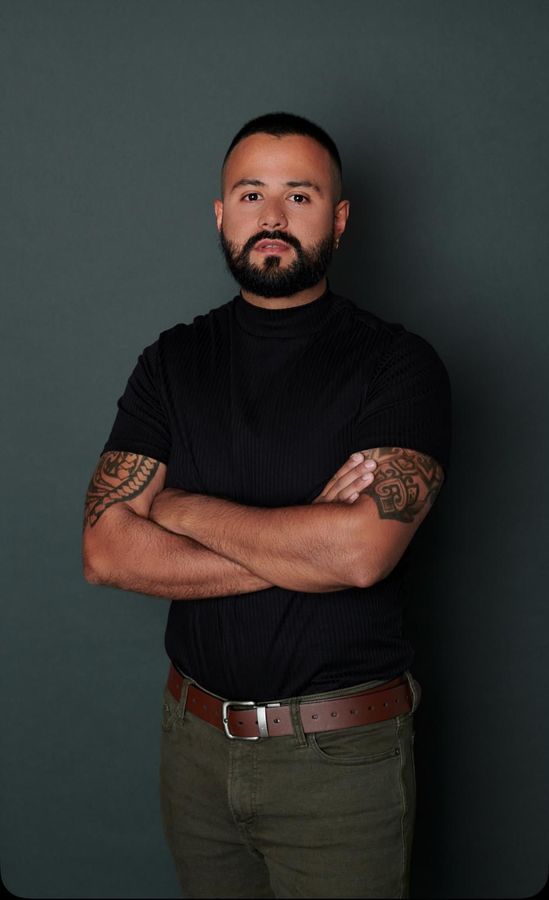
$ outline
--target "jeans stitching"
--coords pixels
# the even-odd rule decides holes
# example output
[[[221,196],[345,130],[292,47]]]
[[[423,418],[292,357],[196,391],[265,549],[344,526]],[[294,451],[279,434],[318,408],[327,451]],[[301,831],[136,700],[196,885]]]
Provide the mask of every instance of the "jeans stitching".
[[[400,893],[401,898],[404,892],[404,880],[406,864],[407,852],[404,823],[407,812],[406,793],[404,784],[403,771],[404,764],[400,732],[401,724],[400,717],[397,718],[397,739],[399,744],[400,752],[399,782],[401,791],[402,803],[401,828],[402,861],[401,866]]]
[[[325,752],[317,742],[315,733],[309,734],[309,745],[319,759],[330,764],[339,765],[355,766],[375,764],[397,756],[396,747],[375,754],[359,756],[332,756]],[[395,737],[398,739],[398,733]]]

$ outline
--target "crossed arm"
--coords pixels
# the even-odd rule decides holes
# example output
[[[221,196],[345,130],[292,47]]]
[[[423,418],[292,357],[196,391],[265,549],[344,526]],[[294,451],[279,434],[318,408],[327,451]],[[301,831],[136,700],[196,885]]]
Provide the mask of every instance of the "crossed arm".
[[[84,569],[87,580],[173,599],[221,596],[265,589],[274,585],[300,591],[323,592],[342,590],[352,586],[368,586],[385,577],[395,566],[435,499],[443,480],[442,468],[432,458],[403,448],[379,448],[362,452],[357,460],[350,459],[340,468],[312,504],[271,509],[246,506],[213,497],[172,489],[164,490],[165,466],[150,458],[131,453],[109,452],[103,455],[88,488],[84,529]],[[373,477],[362,480],[367,467],[376,469]]]

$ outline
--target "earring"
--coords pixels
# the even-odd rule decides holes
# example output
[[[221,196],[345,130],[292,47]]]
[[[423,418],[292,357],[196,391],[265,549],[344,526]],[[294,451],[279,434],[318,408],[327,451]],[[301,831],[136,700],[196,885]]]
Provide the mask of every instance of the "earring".
[[[340,239],[338,237],[335,242],[335,249],[336,251],[339,247],[339,243]]]

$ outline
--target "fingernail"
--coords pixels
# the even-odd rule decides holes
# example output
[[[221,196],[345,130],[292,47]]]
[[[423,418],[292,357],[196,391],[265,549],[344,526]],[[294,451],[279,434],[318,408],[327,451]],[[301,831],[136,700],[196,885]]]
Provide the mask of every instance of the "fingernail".
[[[369,468],[370,469],[374,469],[376,466],[376,464],[375,460],[370,459],[365,462],[365,466]]]
[[[357,499],[359,495],[358,492],[356,492],[351,495],[350,494],[349,500],[352,501],[356,500]]]
[[[356,461],[361,461],[363,460],[363,456],[362,453],[358,452],[352,454],[351,459],[355,460]]]
[[[362,480],[366,481],[370,481],[373,480],[373,474],[371,473],[366,473],[361,476]]]

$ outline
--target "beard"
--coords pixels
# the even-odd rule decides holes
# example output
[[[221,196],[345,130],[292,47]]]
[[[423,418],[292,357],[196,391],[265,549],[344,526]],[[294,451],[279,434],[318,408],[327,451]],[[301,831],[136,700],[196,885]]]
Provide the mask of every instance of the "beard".
[[[228,240],[221,229],[219,233],[221,247],[228,267],[232,275],[242,288],[256,295],[267,298],[280,298],[290,296],[314,286],[325,276],[333,255],[334,245],[334,231],[305,251],[298,239],[281,231],[262,231],[251,237],[240,249],[235,243]],[[266,239],[285,241],[296,250],[296,259],[285,267],[281,267],[281,257],[274,254],[266,256],[261,266],[255,264],[250,261],[250,253],[257,242]]]

